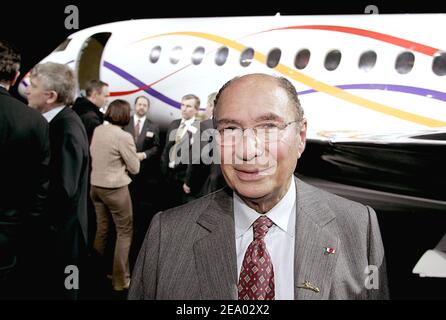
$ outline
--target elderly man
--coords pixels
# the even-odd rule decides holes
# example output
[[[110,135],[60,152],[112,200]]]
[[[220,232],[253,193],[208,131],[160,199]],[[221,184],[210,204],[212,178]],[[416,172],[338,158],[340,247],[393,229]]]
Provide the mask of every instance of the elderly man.
[[[388,297],[383,247],[375,213],[372,208],[339,197],[313,187],[294,177],[297,162],[305,148],[307,124],[294,87],[288,80],[261,74],[253,74],[234,79],[220,89],[214,113],[222,162],[221,169],[229,188],[218,191],[179,208],[173,208],[154,217],[137,262],[129,295],[129,299],[238,299],[242,300],[297,299],[384,299]],[[374,275],[367,274],[365,270],[374,270]]]
[[[60,298],[76,298],[77,290],[67,290],[64,283],[65,273],[65,268],[70,265],[74,265],[79,268],[80,259],[83,252],[87,238],[87,186],[89,153],[87,135],[84,127],[79,117],[69,106],[73,100],[76,85],[74,74],[68,66],[49,62],[35,66],[30,75],[30,85],[27,90],[28,103],[32,107],[40,111],[49,123],[49,131],[51,151],[51,158],[49,168],[49,188],[47,212],[48,212],[53,233],[54,255],[51,264],[54,280],[54,292],[50,294]]]

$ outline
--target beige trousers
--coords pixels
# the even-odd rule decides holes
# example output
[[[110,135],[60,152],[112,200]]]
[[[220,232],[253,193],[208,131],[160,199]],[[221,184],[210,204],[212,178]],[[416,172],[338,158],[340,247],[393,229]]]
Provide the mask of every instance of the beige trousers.
[[[112,218],[115,224],[117,237],[115,245],[112,280],[112,285],[115,290],[122,290],[127,288],[130,280],[129,259],[129,252],[131,244],[133,231],[133,219],[132,206],[130,194],[127,186],[111,189],[98,187],[92,185],[90,195],[94,205],[96,213],[97,226],[97,230],[94,243],[94,248],[100,255],[104,254],[109,228],[109,219]]]

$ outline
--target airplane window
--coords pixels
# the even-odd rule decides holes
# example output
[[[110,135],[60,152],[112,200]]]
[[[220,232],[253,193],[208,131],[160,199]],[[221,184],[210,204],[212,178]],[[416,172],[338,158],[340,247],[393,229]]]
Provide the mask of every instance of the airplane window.
[[[359,69],[365,72],[367,72],[371,70],[375,66],[377,59],[377,54],[373,51],[366,51],[361,54],[358,65]]]
[[[182,51],[182,47],[178,46],[174,47],[171,53],[170,60],[171,63],[173,64],[177,64],[179,61],[181,57]]]
[[[205,51],[206,50],[202,47],[197,47],[194,51],[192,55],[192,63],[195,65],[199,65],[202,61],[204,57]]]
[[[434,73],[439,76],[442,76],[446,75],[446,52],[440,52],[442,53],[437,53],[433,61],[432,68]]]
[[[301,49],[296,55],[294,63],[296,68],[300,70],[305,68],[308,64],[310,59],[311,54],[309,50],[307,49]]]
[[[281,50],[277,48],[273,48],[269,53],[267,59],[267,66],[271,68],[275,68],[279,63],[281,56]]]
[[[161,47],[159,46],[154,46],[156,47],[152,48],[150,55],[150,61],[151,63],[155,63],[159,60],[161,52]]]
[[[246,67],[250,65],[254,56],[254,50],[251,48],[246,48],[241,54],[240,58],[240,62],[241,66]]]
[[[414,65],[415,57],[413,53],[409,52],[404,52],[400,54],[399,54],[396,60],[395,64],[395,68],[399,74],[405,74],[409,73],[412,69]]]
[[[219,66],[220,66],[224,65],[227,59],[229,51],[227,47],[220,47],[216,53],[215,59],[215,63]]]
[[[329,52],[328,52],[325,58],[324,66],[328,71],[332,71],[336,69],[339,66],[341,59],[342,56],[340,51],[338,50],[333,50]]]

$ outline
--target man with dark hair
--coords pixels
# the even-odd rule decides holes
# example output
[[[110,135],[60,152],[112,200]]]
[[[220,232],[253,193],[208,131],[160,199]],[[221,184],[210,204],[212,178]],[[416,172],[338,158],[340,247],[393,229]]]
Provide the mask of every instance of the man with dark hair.
[[[214,112],[222,171],[228,187],[182,206],[157,214],[153,219],[133,272],[129,295],[129,299],[166,299],[185,300],[189,299],[248,300],[360,299],[388,299],[388,293],[384,251],[376,214],[372,208],[334,195],[307,184],[293,175],[306,144],[307,122],[293,86],[288,80],[263,74],[250,74],[235,79],[221,89],[217,97]],[[373,288],[368,280],[370,267],[373,267]]]
[[[90,80],[87,84],[85,89],[86,97],[78,97],[72,106],[72,110],[76,112],[80,118],[86,130],[89,144],[91,144],[92,138],[95,128],[104,123],[104,115],[100,109],[104,107],[108,103],[109,91],[109,87],[107,83],[99,80]],[[89,225],[88,238],[90,239],[94,239],[96,231],[96,214],[90,197],[87,197],[88,225]],[[88,173],[88,179],[90,179],[91,171],[91,158]],[[90,252],[93,244],[91,240],[87,245]],[[87,194],[90,194],[90,182],[88,181],[88,187]]]
[[[73,105],[72,109],[78,114],[82,121],[86,129],[89,143],[91,143],[91,139],[95,128],[103,123],[103,113],[99,110],[104,107],[105,107],[108,102],[109,92],[108,84],[99,80],[92,80],[87,83],[85,91],[86,93],[86,97],[81,97],[77,98]]]
[[[39,113],[9,95],[8,91],[14,84],[19,76],[20,62],[20,56],[18,52],[5,42],[0,41],[0,171],[1,182],[0,193],[0,299],[9,298],[35,298],[34,290],[39,290],[35,280],[39,280],[40,262],[37,258],[37,253],[41,254],[46,250],[41,245],[40,240],[44,238],[45,222],[44,207],[47,196],[48,184],[48,168],[50,157],[49,135],[48,124]]]
[[[129,187],[133,205],[134,237],[131,262],[132,267],[137,254],[152,217],[158,210],[158,206],[161,195],[159,184],[160,177],[159,173],[160,145],[159,126],[148,118],[148,114],[150,107],[150,100],[145,96],[140,96],[135,99],[134,110],[134,114],[130,119],[129,124],[123,128],[134,137],[137,152],[143,152],[144,158],[141,162],[140,172],[136,175],[131,175],[132,181]]]

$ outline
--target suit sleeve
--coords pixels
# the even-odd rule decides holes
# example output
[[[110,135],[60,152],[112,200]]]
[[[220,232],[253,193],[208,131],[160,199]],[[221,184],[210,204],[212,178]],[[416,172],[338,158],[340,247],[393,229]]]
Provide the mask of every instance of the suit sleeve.
[[[41,125],[38,129],[35,135],[35,144],[38,148],[39,161],[38,168],[36,174],[38,177],[37,182],[35,186],[35,191],[33,194],[33,198],[29,212],[29,218],[35,218],[40,216],[44,213],[45,203],[48,195],[49,179],[49,168],[50,156],[49,133],[49,127],[47,122],[42,118]]]
[[[194,135],[194,142],[191,148],[191,161],[188,165],[186,173],[185,183],[190,187],[193,193],[197,192],[204,184],[210,172],[210,166],[203,163],[202,159],[203,153],[204,148],[211,142],[211,136],[208,137],[205,133],[207,129],[211,129],[207,126],[203,125],[203,121],[200,125],[199,135],[197,134]],[[200,146],[198,151],[194,144],[199,144]],[[202,139],[203,137],[208,139]]]
[[[125,133],[120,140],[119,145],[119,151],[126,165],[127,169],[131,174],[135,174],[139,173],[140,166],[140,162],[137,155],[136,151],[136,147],[133,139],[129,133]]]
[[[85,127],[87,133],[88,141],[89,139],[89,144],[91,144],[91,140],[95,129],[96,127],[102,124],[102,122],[98,119],[95,117],[90,116],[88,113],[80,117]]]
[[[131,278],[131,284],[129,289],[128,298],[130,300],[152,300],[156,298],[159,260],[160,252],[160,240],[161,230],[160,217],[161,213],[157,213],[152,220],[149,229],[139,253]]]
[[[168,129],[166,135],[165,144],[161,157],[160,165],[161,167],[161,173],[165,176],[167,173],[167,171],[169,163],[169,155],[170,149],[173,144],[170,140],[169,142],[169,137],[172,131],[172,124]]]
[[[378,285],[376,289],[374,288],[367,290],[368,300],[374,300],[376,299],[381,300],[385,300],[389,299],[389,295],[387,277],[386,264],[383,245],[381,235],[377,218],[375,211],[371,207],[367,206],[368,211],[369,215],[368,238],[368,257],[369,265],[378,267],[378,276],[373,278],[378,281]]]
[[[153,138],[153,146],[149,149],[145,151],[146,157],[145,161],[149,160],[158,154],[160,147],[159,131],[159,127],[158,126],[154,126],[152,130],[154,135]]]
[[[50,147],[55,149],[51,154],[58,157],[53,162],[55,166],[56,178],[50,186],[50,191],[52,199],[51,203],[48,203],[52,215],[52,220],[58,225],[62,220],[65,214],[70,214],[66,206],[70,205],[78,194],[79,185],[83,174],[88,174],[87,164],[84,160],[85,155],[80,151],[89,147],[84,145],[88,143],[84,133],[76,130],[77,126],[73,125],[67,125],[65,130],[60,132],[63,136],[62,140],[55,145],[53,143]]]

